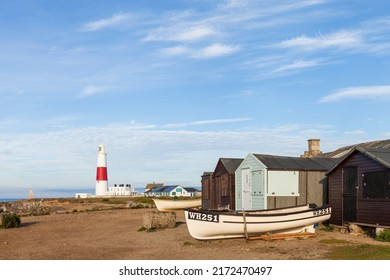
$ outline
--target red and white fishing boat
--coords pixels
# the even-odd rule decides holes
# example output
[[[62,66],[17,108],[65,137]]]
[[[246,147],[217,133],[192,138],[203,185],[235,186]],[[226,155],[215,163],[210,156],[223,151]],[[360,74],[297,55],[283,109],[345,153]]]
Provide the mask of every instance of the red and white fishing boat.
[[[329,220],[331,215],[331,206],[323,206],[319,207],[314,204],[266,210],[248,211],[239,211],[188,209],[184,210],[187,225],[189,232],[193,238],[201,240],[248,237],[253,236],[258,236],[264,234],[279,234],[294,233],[313,232],[314,225]]]

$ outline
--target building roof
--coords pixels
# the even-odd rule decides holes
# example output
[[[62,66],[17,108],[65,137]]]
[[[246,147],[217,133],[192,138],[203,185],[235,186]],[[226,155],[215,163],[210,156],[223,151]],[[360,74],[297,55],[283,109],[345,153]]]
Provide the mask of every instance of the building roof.
[[[160,192],[170,192],[175,189],[175,188],[180,187],[184,189],[189,192],[195,192],[200,191],[193,187],[183,187],[179,185],[169,185],[167,186],[159,186],[154,188],[147,191],[147,193]]]
[[[234,158],[220,158],[220,160],[225,167],[228,173],[230,174],[234,174],[237,169],[243,160],[244,159]]]
[[[149,190],[154,188],[157,187],[163,186],[163,183],[149,183],[151,184],[147,184],[145,188],[145,190]]]
[[[337,164],[341,160],[336,158],[311,158],[291,157],[279,156],[259,154],[252,154],[269,169],[280,170],[302,170],[309,171],[307,170],[318,171],[327,171]]]
[[[351,152],[355,147],[359,146],[363,148],[373,148],[390,149],[390,139],[387,139],[383,140],[379,140],[367,142],[360,143],[352,145],[345,146],[330,152],[326,153],[319,154],[317,157],[328,157],[337,158],[345,156]]]
[[[350,155],[356,151],[357,151],[364,154],[370,158],[389,168],[390,168],[390,147],[386,148],[375,148],[369,147],[355,146],[345,157],[344,156],[340,162],[327,172],[327,174],[331,173],[333,170],[337,168],[337,166],[347,159]]]

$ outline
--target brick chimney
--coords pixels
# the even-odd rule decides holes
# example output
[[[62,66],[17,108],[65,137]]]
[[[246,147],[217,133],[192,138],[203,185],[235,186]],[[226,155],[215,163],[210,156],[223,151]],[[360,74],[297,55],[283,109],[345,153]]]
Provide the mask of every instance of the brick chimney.
[[[303,157],[309,158],[317,156],[317,155],[322,153],[322,151],[320,149],[320,139],[309,139],[308,142],[308,151],[304,151],[304,154],[300,156]]]

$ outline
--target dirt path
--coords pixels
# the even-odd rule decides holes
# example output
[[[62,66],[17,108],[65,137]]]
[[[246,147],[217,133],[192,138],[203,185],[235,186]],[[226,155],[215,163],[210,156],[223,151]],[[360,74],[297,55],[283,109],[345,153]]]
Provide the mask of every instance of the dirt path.
[[[306,260],[327,259],[327,253],[331,250],[331,246],[343,246],[342,244],[330,245],[321,243],[320,240],[333,238],[355,243],[385,244],[364,236],[359,236],[334,232],[319,231],[316,237],[305,239],[266,241],[259,240],[246,242],[245,239],[231,239],[208,241],[199,241],[192,238],[187,230],[183,211],[177,211],[177,224],[176,228],[147,232],[137,230],[142,226],[143,214],[154,209],[123,209],[121,210],[112,210],[81,212],[70,214],[55,214],[22,218],[22,227],[13,229],[0,229],[0,259],[17,260],[147,260],[202,260],[207,259],[224,260],[252,260],[257,259],[280,260]]]

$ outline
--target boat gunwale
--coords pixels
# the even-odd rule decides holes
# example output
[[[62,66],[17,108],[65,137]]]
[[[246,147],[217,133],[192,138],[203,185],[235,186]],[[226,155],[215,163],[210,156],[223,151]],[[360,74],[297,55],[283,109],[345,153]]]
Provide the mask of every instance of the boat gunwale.
[[[318,206],[314,204],[304,204],[306,205],[301,205],[289,207],[277,208],[273,209],[253,210],[243,211],[229,210],[208,210],[192,208],[187,208],[183,209],[185,211],[190,212],[188,211],[208,214],[224,215],[229,216],[243,216],[244,212],[247,217],[270,217],[283,216],[294,215],[324,209],[332,207],[328,205]],[[308,206],[309,208],[302,210],[295,211],[291,212],[271,213],[265,213],[269,211],[286,210],[301,207],[305,207],[303,206]],[[317,216],[329,215],[331,213],[326,213]]]

